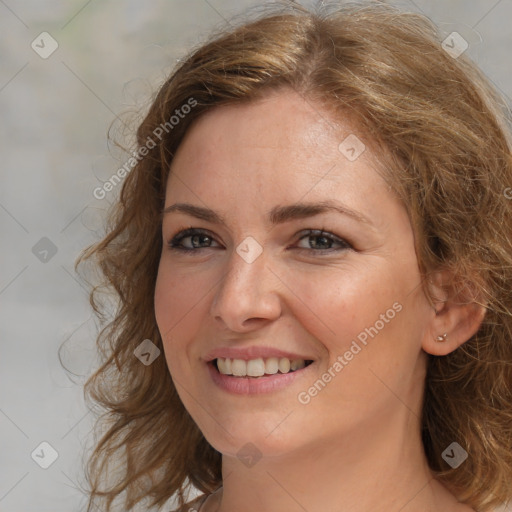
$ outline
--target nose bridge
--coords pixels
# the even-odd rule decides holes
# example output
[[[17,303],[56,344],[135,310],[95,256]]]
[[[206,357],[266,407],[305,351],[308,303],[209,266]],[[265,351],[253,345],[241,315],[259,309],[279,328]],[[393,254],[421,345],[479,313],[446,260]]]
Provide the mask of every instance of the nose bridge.
[[[214,318],[223,321],[231,330],[239,330],[244,328],[244,322],[252,318],[269,319],[277,318],[280,314],[279,298],[273,289],[273,275],[268,266],[268,255],[258,243],[248,237],[233,250],[211,306],[211,313]]]

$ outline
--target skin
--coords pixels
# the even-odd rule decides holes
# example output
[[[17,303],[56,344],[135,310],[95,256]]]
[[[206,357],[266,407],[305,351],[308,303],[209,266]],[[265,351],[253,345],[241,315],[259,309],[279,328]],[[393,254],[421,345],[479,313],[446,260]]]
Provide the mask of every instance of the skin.
[[[210,208],[225,216],[226,226],[176,212],[165,214],[162,229],[164,243],[155,291],[155,312],[170,373],[185,406],[211,445],[222,454],[223,489],[206,501],[203,511],[287,512],[468,511],[473,509],[461,504],[430,474],[422,448],[419,423],[428,352],[439,356],[455,349],[475,332],[483,317],[481,309],[447,302],[431,306],[422,289],[411,224],[405,210],[376,169],[369,148],[352,162],[337,148],[348,135],[356,133],[347,122],[336,123],[320,108],[287,89],[270,93],[262,100],[244,105],[220,107],[202,116],[186,135],[173,162],[167,186],[165,208],[179,201]],[[315,358],[314,378],[299,377],[287,388],[260,396],[232,395],[213,385],[204,358],[214,347],[267,345]],[[374,325],[397,302],[401,309],[320,392],[304,405],[296,398],[327,372],[363,330]],[[368,224],[334,211],[271,226],[266,213],[275,206],[332,199],[368,218]],[[170,249],[167,244],[179,231],[191,227],[208,230],[208,237],[184,238],[181,245],[201,248],[191,255]],[[248,264],[235,250],[250,235],[264,250],[256,260]],[[249,468],[237,456],[237,451],[250,442],[261,458]],[[316,228],[350,243],[350,247],[300,232]],[[445,274],[433,275],[432,287],[442,285]],[[439,344],[434,337],[447,331],[448,341]]]

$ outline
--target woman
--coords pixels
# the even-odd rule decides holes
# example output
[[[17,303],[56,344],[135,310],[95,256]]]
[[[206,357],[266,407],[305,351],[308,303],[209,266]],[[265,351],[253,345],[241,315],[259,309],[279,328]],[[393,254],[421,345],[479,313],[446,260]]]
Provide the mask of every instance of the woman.
[[[184,60],[160,90],[138,131],[137,157],[112,216],[107,237],[84,253],[82,259],[96,257],[108,284],[119,294],[119,309],[97,340],[109,357],[87,384],[88,396],[106,408],[107,427],[90,460],[91,509],[103,498],[106,511],[122,496],[124,511],[142,502],[161,507],[173,496],[180,510],[232,511],[488,511],[512,497],[512,203],[504,193],[512,182],[510,134],[498,97],[483,76],[454,44],[443,44],[429,20],[373,2],[314,14],[296,6],[270,13],[215,37]],[[204,494],[186,504],[189,486]],[[120,470],[113,476],[110,468],[120,460]]]

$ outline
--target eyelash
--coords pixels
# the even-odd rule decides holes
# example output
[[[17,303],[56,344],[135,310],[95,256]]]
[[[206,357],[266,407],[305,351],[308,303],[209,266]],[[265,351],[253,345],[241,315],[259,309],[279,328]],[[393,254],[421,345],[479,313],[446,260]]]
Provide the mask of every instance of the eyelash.
[[[196,253],[202,249],[209,249],[212,247],[186,248],[181,246],[180,243],[183,239],[199,235],[203,235],[209,237],[212,241],[214,239],[207,230],[195,228],[188,228],[177,233],[167,244],[169,249],[183,253],[188,254]],[[308,237],[325,238],[341,245],[339,249],[331,248],[325,249],[299,248],[300,251],[310,251],[324,253],[329,253],[341,251],[354,248],[346,241],[330,233],[320,230],[307,230],[302,231],[297,235],[301,235],[299,241]]]

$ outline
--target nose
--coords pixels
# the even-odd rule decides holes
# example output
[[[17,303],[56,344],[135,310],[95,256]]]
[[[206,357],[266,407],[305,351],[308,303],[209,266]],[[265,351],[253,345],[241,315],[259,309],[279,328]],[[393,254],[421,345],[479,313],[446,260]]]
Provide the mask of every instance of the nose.
[[[255,260],[248,264],[237,252],[233,250],[227,269],[222,278],[210,308],[210,314],[221,327],[236,332],[248,332],[262,327],[280,317],[281,313],[281,303],[277,287],[280,281],[268,266],[265,251]]]

